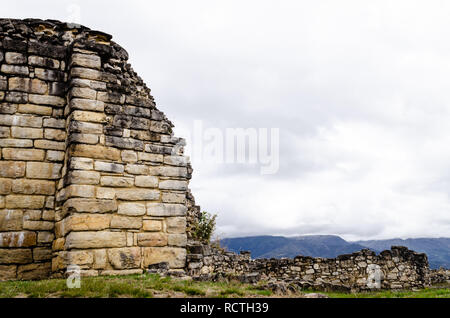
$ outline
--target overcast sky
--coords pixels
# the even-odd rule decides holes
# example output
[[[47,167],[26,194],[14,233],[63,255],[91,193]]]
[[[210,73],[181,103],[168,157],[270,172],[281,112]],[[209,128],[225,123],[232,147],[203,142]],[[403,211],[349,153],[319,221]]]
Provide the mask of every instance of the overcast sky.
[[[358,239],[450,236],[450,1],[443,1],[185,1],[14,1],[2,6],[2,17],[19,18],[35,17],[72,21],[79,17],[83,25],[110,33],[129,53],[133,67],[152,90],[158,106],[174,122],[177,136],[188,137],[196,120],[201,120],[204,128],[280,128],[280,168],[276,174],[262,175],[256,165],[207,163],[199,158],[192,157],[194,172],[191,187],[198,203],[204,210],[218,214],[218,234],[222,237],[268,234],[279,235],[336,234],[350,240]]]

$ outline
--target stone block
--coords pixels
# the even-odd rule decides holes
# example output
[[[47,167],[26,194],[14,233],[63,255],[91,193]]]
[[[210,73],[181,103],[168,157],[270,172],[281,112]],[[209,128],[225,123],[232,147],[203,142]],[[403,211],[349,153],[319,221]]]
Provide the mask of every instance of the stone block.
[[[101,123],[105,123],[106,121],[106,114],[98,112],[76,110],[72,112],[72,116],[73,120],[88,122]]]
[[[133,217],[117,215],[113,215],[112,220],[111,218],[111,223],[110,227],[112,228],[129,229],[140,229],[142,226],[142,218],[140,217]]]
[[[92,185],[99,184],[100,180],[100,173],[95,171],[73,170],[75,171],[70,171],[67,178],[67,184],[83,184]]]
[[[27,149],[7,148],[3,148],[2,152],[3,156],[4,159],[11,160],[22,160],[29,161],[33,160],[38,161],[43,161],[45,157],[45,151],[36,149]]]
[[[17,276],[16,277],[17,267],[16,265],[0,265],[0,281],[2,281],[15,280]]]
[[[163,192],[162,195],[162,202],[167,203],[176,203],[185,204],[186,200],[186,194],[184,193],[167,192]]]
[[[48,163],[42,162],[27,162],[26,167],[26,174],[27,178],[36,179],[57,179],[60,177],[60,173],[62,166],[61,164]]]
[[[182,248],[168,247],[143,247],[143,267],[147,267],[152,264],[163,262],[168,262],[171,268],[184,268],[186,261],[186,249]]]
[[[87,170],[93,170],[93,165],[94,161],[93,159],[77,157],[72,157],[71,159],[70,157],[69,165],[70,169]]]
[[[125,177],[106,176],[102,176],[100,180],[100,184],[103,186],[116,187],[132,187],[134,183],[134,182],[133,178]]]
[[[145,165],[131,164],[127,164],[125,168],[125,171],[128,173],[138,175],[147,175],[149,172],[149,167]]]
[[[158,220],[143,220],[143,230],[146,231],[153,232],[157,232],[162,231],[162,221]]]
[[[93,99],[89,99],[73,98],[70,102],[70,108],[74,109],[90,111],[94,111],[103,112],[104,110],[104,102],[93,100],[94,99],[95,99],[95,94],[93,98]],[[77,94],[80,95],[81,93]]]
[[[52,249],[50,248],[43,247],[33,248],[33,259],[35,262],[46,261],[51,261],[52,257]]]
[[[10,194],[12,190],[12,184],[13,180],[12,179],[0,178],[0,194]]]
[[[174,180],[161,180],[159,183],[159,187],[160,189],[169,190],[176,190],[183,191],[187,190],[188,184],[188,182],[186,181]]]
[[[127,242],[126,239],[126,234],[123,232],[102,232],[72,232],[66,237],[65,248],[68,249],[77,248],[81,249],[90,248],[100,248],[125,247]]]
[[[75,53],[76,54],[72,54],[71,59],[71,65],[73,66],[77,66],[95,69],[100,69],[101,67],[101,61],[100,57],[96,55],[92,55]]]
[[[90,100],[95,101],[97,92],[95,90],[88,88],[76,87],[72,87],[72,88],[69,92],[69,98],[73,98]],[[99,103],[104,105],[103,101],[98,101]],[[102,112],[103,110],[105,108],[102,108]]]
[[[18,279],[23,280],[35,280],[47,278],[50,276],[51,269],[51,265],[50,261],[45,263],[39,263],[23,265],[18,266],[17,273],[17,275]]]
[[[135,184],[137,187],[156,188],[158,187],[158,178],[153,176],[136,176],[135,179]]]
[[[185,205],[179,204],[172,204],[156,203],[150,202],[146,204],[147,212],[148,216],[182,216],[186,215],[187,211],[187,207]]]
[[[153,167],[149,167],[149,174],[151,175],[169,177],[187,177],[187,168],[185,167],[164,166],[151,166]]]
[[[15,148],[19,148],[23,147],[26,148],[31,147],[33,146],[33,142],[32,140],[24,139],[12,139],[6,138],[4,139],[0,139],[0,147],[4,147],[4,148],[8,147]]]
[[[52,243],[55,237],[53,233],[51,232],[38,232],[37,241],[39,243]]]
[[[40,149],[44,149],[55,150],[64,151],[65,149],[65,142],[52,141],[50,140],[39,139],[34,141],[34,147]]]
[[[129,163],[133,163],[137,161],[137,156],[136,152],[128,150],[123,150],[121,153],[121,157],[122,161]]]
[[[90,198],[95,198],[96,196],[96,187],[92,185],[71,185],[66,188],[66,192],[67,198],[75,197]]]
[[[0,69],[1,72],[6,74],[23,75],[28,75],[29,73],[29,71],[28,66],[23,66],[11,65],[3,64]]]
[[[160,192],[157,190],[152,190],[139,188],[131,189],[126,188],[126,189],[121,188],[116,190],[116,195],[118,199],[122,200],[137,201],[158,200],[160,197]]]
[[[158,163],[163,162],[163,155],[159,154],[155,154],[142,152],[140,152],[139,151],[138,156],[139,161],[143,161],[158,162]]]
[[[12,192],[19,194],[30,194],[30,195],[34,194],[53,195],[55,192],[55,181],[38,180],[18,179],[14,179],[12,183]]]
[[[26,165],[25,162],[0,161],[0,177],[15,178],[23,177],[25,174],[25,169]]]
[[[44,57],[37,56],[31,55],[33,56],[29,56],[28,61],[31,66],[38,66],[48,68],[57,69],[60,67],[60,63],[58,60]]]
[[[58,96],[46,95],[29,94],[28,99],[30,103],[41,105],[48,105],[52,106],[61,107],[65,105],[67,101],[63,98]]]
[[[57,229],[61,232],[61,236],[65,236],[68,232],[73,231],[94,231],[103,230],[109,228],[111,217],[109,214],[95,214],[82,213],[78,214],[73,214],[61,222],[63,223],[57,223],[62,225]]]
[[[58,128],[62,129],[65,128],[66,122],[66,120],[64,119],[49,118],[45,118],[43,122],[43,126],[46,127],[54,128]]]
[[[49,161],[55,162],[62,161],[63,161],[65,157],[65,152],[63,151],[59,151],[49,150],[47,151],[46,160]]]
[[[52,115],[53,108],[48,106],[42,106],[30,104],[22,104],[18,106],[18,112],[20,113],[33,114],[39,115],[48,116]]]
[[[187,235],[185,234],[168,234],[168,245],[173,246],[181,247],[185,247],[187,244]]]
[[[28,247],[36,245],[36,233],[34,232],[25,231],[22,231],[18,232],[6,232],[0,233],[0,248],[24,247]]]
[[[47,139],[59,141],[64,141],[66,138],[66,133],[64,130],[58,129],[49,128],[45,128],[44,131],[44,135],[45,139]]]
[[[77,212],[100,213],[105,213],[114,212],[118,209],[116,201],[114,200],[88,199],[90,198],[71,198],[64,202],[63,209],[68,212]]]
[[[24,64],[27,62],[27,58],[25,54],[14,52],[6,52],[5,57],[5,59],[6,63],[11,64]]]
[[[123,165],[111,162],[95,161],[94,165],[94,169],[98,171],[108,172],[115,173],[123,173],[124,171],[124,167]]]
[[[186,218],[184,217],[170,217],[166,219],[166,231],[169,233],[177,234],[181,234],[186,233]]]
[[[116,161],[120,161],[120,150],[114,148],[106,147],[98,145],[91,145],[77,144],[71,146],[71,154],[74,156],[85,157],[97,159],[104,159]]]
[[[9,195],[7,196],[6,197],[6,208],[9,209],[40,209],[44,207],[45,201],[45,196],[31,195]]]
[[[167,246],[168,242],[168,238],[166,234],[162,233],[137,233],[137,240],[138,246],[152,247],[163,246]]]
[[[46,221],[32,221],[24,220],[23,224],[23,228],[27,230],[38,231],[49,231],[54,229],[54,222]]]
[[[30,249],[0,249],[0,264],[24,264],[32,262],[32,253]]]
[[[145,204],[141,203],[131,203],[125,202],[127,203],[120,203],[118,207],[118,214],[121,214],[131,216],[140,216],[145,215],[146,211],[146,209]]]

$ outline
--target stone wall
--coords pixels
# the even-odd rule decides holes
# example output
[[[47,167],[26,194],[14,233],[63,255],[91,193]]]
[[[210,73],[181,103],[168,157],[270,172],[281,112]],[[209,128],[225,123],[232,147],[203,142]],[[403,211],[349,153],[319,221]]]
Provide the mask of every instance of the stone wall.
[[[411,251],[404,247],[393,246],[390,250],[383,251],[378,256],[372,250],[362,250],[353,254],[343,255],[331,259],[302,256],[298,256],[292,259],[288,258],[276,259],[251,259],[249,252],[243,252],[239,255],[219,248],[215,248],[205,245],[190,242],[188,246],[188,273],[197,279],[210,280],[234,277],[244,282],[253,283],[261,280],[280,283],[289,284],[301,288],[307,288],[311,287],[317,290],[333,290],[352,291],[369,290],[373,288],[390,289],[405,289],[422,288],[430,284],[428,260],[426,255]],[[374,273],[373,265],[379,266],[380,280],[380,285],[376,286],[370,278],[370,273]]]
[[[30,279],[63,275],[68,265],[79,265],[84,275],[139,273],[150,264],[168,260],[172,268],[184,268],[186,253],[186,199],[190,174],[187,157],[183,156],[183,140],[172,136],[172,123],[157,108],[149,90],[127,62],[128,53],[111,40],[110,35],[83,27],[54,21],[0,19],[0,279]]]

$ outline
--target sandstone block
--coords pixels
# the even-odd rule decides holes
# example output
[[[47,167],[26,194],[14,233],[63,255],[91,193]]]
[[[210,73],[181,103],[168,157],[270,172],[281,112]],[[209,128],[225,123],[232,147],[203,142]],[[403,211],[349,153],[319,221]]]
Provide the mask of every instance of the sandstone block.
[[[65,99],[61,97],[57,96],[47,95],[41,95],[29,94],[28,98],[30,103],[41,105],[48,105],[52,106],[61,107],[65,105],[66,103]]]
[[[116,161],[120,160],[120,151],[117,149],[96,145],[91,145],[75,144],[77,145],[72,145],[71,150],[73,156],[86,157],[97,159],[104,159]]]
[[[106,114],[97,112],[74,110],[72,114],[74,120],[88,122],[101,123],[105,123],[106,121]]]
[[[17,266],[15,265],[0,265],[0,281],[16,280],[16,276]]]
[[[159,187],[160,189],[169,190],[178,190],[183,191],[187,190],[188,184],[188,182],[186,181],[174,180],[161,180],[159,183]]]
[[[183,167],[165,166],[160,166],[152,167],[154,166],[150,167],[149,168],[149,174],[152,175],[170,177],[187,177],[187,168]]]
[[[6,232],[0,233],[0,248],[10,247],[28,247],[36,245],[36,233],[27,231],[22,231],[20,232]]]
[[[101,177],[100,182],[102,186],[119,187],[132,187],[134,182],[133,178],[125,177],[106,176],[102,176],[104,177]]]
[[[146,231],[153,232],[157,232],[162,231],[162,221],[158,220],[144,220],[143,223],[143,230]]]
[[[23,224],[23,228],[27,230],[40,231],[48,231],[53,230],[54,226],[54,222],[46,221],[26,221],[24,220]]]
[[[66,255],[67,260],[67,264],[76,265],[88,265],[93,264],[94,260],[93,252],[89,251],[68,251]]]
[[[3,148],[2,152],[3,156],[4,159],[13,160],[23,160],[27,161],[32,160],[40,161],[44,160],[45,156],[45,151],[36,149],[27,149],[7,148]]]
[[[13,180],[4,178],[0,178],[0,194],[10,194],[12,190],[12,184]]]
[[[127,164],[125,168],[125,171],[128,173],[138,175],[147,175],[149,171],[149,167],[145,165],[129,164]]]
[[[154,200],[158,200],[160,197],[160,192],[157,190],[141,189],[135,188],[137,189],[117,189],[116,192],[117,198],[121,200],[139,201]]]
[[[38,232],[37,241],[39,243],[52,243],[55,237],[53,233],[51,232]]]
[[[5,147],[5,148],[9,147],[14,148],[28,147],[32,147],[33,146],[33,142],[32,140],[24,139],[11,139],[7,138],[9,139],[0,139],[0,147]]]
[[[9,209],[19,209],[23,208],[32,209],[39,209],[44,207],[45,200],[45,196],[29,195],[10,195],[6,196],[6,208]]]
[[[70,160],[69,165],[70,169],[87,170],[93,170],[93,165],[94,161],[93,159],[77,157],[71,157]]]
[[[53,195],[55,192],[55,182],[51,181],[39,180],[16,179],[12,183],[12,192],[19,194],[34,194]]]
[[[63,206],[63,210],[70,212],[79,212],[100,213],[105,213],[117,211],[117,203],[113,200],[85,199],[87,198],[71,198],[65,202]]]
[[[106,214],[92,214],[82,213],[80,214],[75,214],[70,216],[66,219],[63,222],[62,236],[71,231],[92,231],[103,230],[109,228],[110,221],[111,219],[110,215]]]
[[[31,66],[41,66],[41,67],[57,69],[60,67],[60,63],[58,60],[44,57],[36,56],[29,56],[28,61]]]
[[[23,280],[34,280],[48,278],[50,274],[51,270],[51,264],[52,263],[49,262],[45,263],[40,263],[30,264],[18,266],[17,275],[18,279]]]
[[[179,203],[184,204],[186,201],[186,194],[184,193],[167,192],[163,192],[162,195],[162,202],[167,203]]]
[[[52,107],[46,106],[42,106],[30,104],[22,104],[18,106],[18,113],[34,114],[46,116],[48,116],[52,115],[52,111],[53,111]]]
[[[104,102],[93,100],[94,98],[95,100],[95,91],[93,91],[94,93],[93,99],[89,99],[73,98],[70,102],[70,107],[73,109],[85,110],[90,111],[94,111],[103,112],[104,110]],[[82,95],[80,94],[82,93],[78,92],[77,96]]]
[[[185,266],[186,258],[186,249],[182,248],[168,247],[144,247],[143,250],[143,266],[147,267],[152,264],[163,262],[169,262],[169,266],[172,268],[182,268]]]
[[[71,197],[94,198],[95,198],[96,194],[96,190],[95,186],[89,185],[71,185],[66,188],[66,193],[68,198]]]
[[[168,245],[172,246],[185,247],[187,244],[187,235],[185,234],[168,234]]]
[[[123,165],[111,162],[95,161],[94,165],[94,169],[98,171],[110,172],[115,173],[123,173],[124,171],[124,167]]]
[[[28,94],[24,92],[12,91],[7,91],[4,100],[11,103],[21,104],[29,102],[28,101]]]
[[[155,154],[142,152],[139,152],[138,155],[138,159],[141,161],[159,162],[163,162],[163,155],[159,154]]]
[[[101,271],[100,275],[105,275],[103,276],[109,275],[113,276],[124,275],[131,275],[142,274],[144,270],[140,269],[126,269],[124,270],[105,270]]]
[[[97,93],[95,90],[88,88],[76,87],[72,87],[69,94],[70,97],[73,98],[83,99],[95,101]],[[104,103],[100,101],[99,101],[99,103]]]
[[[138,233],[137,236],[137,240],[138,246],[154,247],[159,246],[166,246],[168,243],[168,239],[166,234],[162,233]]]
[[[6,63],[11,64],[24,64],[27,62],[27,58],[24,54],[15,52],[6,52],[5,57],[5,59]]]
[[[16,91],[32,93],[39,94],[46,94],[48,89],[48,87],[47,83],[38,79],[31,79],[19,77],[11,77],[13,78],[9,78],[8,83],[10,92],[11,91]]]
[[[95,171],[74,170],[74,171],[69,172],[67,182],[68,180],[68,184],[83,184],[94,185],[99,183],[100,181],[100,173]]]
[[[42,123],[43,121],[42,117],[38,117],[29,115],[3,115],[1,116],[0,117],[0,125],[9,126],[14,126],[33,127],[37,128],[42,127]],[[2,107],[4,107],[3,104]]]
[[[45,139],[47,139],[59,141],[64,141],[66,138],[66,134],[64,130],[58,129],[49,128],[45,128],[44,131],[44,135]]]
[[[27,66],[20,66],[3,64],[0,69],[2,73],[8,74],[23,75],[27,75],[29,74],[29,70]]]
[[[43,126],[46,127],[54,128],[58,128],[62,129],[65,128],[66,121],[64,119],[46,118],[45,118],[43,122]]]
[[[73,133],[92,134],[102,134],[103,132],[103,124],[85,122],[73,121],[71,121],[69,125],[69,132]]]
[[[30,263],[32,260],[32,253],[30,249],[0,249],[0,264],[23,264]]]
[[[49,161],[63,161],[65,156],[65,152],[64,151],[60,151],[48,150],[47,152],[46,159]]]
[[[71,56],[72,60],[71,61],[71,65],[74,66],[78,66],[95,69],[100,69],[101,67],[101,61],[100,57],[96,55],[80,54],[76,53]]]
[[[34,249],[33,250],[33,260],[38,262],[43,261],[51,261],[52,257],[52,250],[51,248],[39,247]]]
[[[103,187],[98,187],[96,193],[96,197],[100,199],[115,199],[116,197],[116,193],[115,188]]]
[[[50,140],[38,139],[40,140],[35,140],[34,143],[35,148],[44,149],[57,150],[64,151],[65,149],[65,142],[52,141]]]
[[[60,173],[62,166],[61,164],[48,163],[42,162],[27,162],[26,167],[26,174],[27,178],[36,179],[57,179],[60,177]],[[40,151],[42,150],[37,150]]]
[[[153,176],[136,176],[135,181],[135,185],[139,187],[156,188],[158,187],[158,178]]]
[[[142,218],[140,217],[133,217],[117,215],[114,215],[111,220],[111,224],[110,226],[111,228],[132,229],[140,229],[142,226]]]
[[[97,250],[94,250],[93,253],[94,257],[94,261],[93,268],[96,269],[102,269],[106,268],[107,264],[107,254],[105,249],[101,249]]]
[[[131,216],[141,216],[145,214],[146,213],[146,209],[145,204],[141,203],[131,203],[125,202],[127,203],[120,203],[118,209],[118,214],[121,214]]]
[[[18,127],[17,127],[11,127],[11,136],[15,138],[33,139],[42,138],[43,136],[43,132],[41,128]]]
[[[42,214],[41,210],[26,210],[23,215],[23,219],[24,221],[35,220],[37,221],[41,219]]]
[[[60,82],[64,82],[66,76],[64,72],[61,72],[57,70],[52,70],[40,68],[35,68],[35,76],[40,79],[47,81]]]
[[[139,268],[141,263],[141,249],[138,247],[130,247],[128,248],[114,248],[108,250],[108,258],[110,262],[114,269],[122,269]]]
[[[186,218],[184,217],[170,217],[166,219],[166,229],[168,233],[179,234],[187,233],[186,232]]]
[[[94,248],[117,247],[126,247],[126,234],[123,232],[71,232],[66,238],[65,245],[66,249],[78,248],[82,249],[87,248]]]
[[[121,155],[122,161],[130,163],[133,163],[137,161],[137,156],[136,152],[128,150],[123,150],[121,153]]]
[[[187,211],[187,207],[183,205],[179,204],[173,204],[155,203],[151,202],[146,204],[147,210],[147,214],[151,216],[182,216],[186,215]]]
[[[15,178],[23,177],[25,174],[25,166],[26,168],[25,162],[0,161],[0,177]]]

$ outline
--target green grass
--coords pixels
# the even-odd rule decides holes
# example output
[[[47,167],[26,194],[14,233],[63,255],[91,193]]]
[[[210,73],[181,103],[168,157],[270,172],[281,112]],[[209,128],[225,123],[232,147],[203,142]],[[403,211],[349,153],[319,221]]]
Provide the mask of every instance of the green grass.
[[[248,297],[271,296],[273,292],[260,290],[257,286],[253,286],[234,282],[198,282],[167,277],[162,277],[154,274],[146,275],[114,276],[86,277],[81,279],[81,288],[68,288],[64,279],[53,279],[37,281],[18,281],[0,282],[0,298],[23,297],[90,297],[94,298],[103,297],[136,297],[140,298],[163,297]]]
[[[93,298],[104,297],[131,297],[140,298],[163,297],[253,297],[300,297],[305,293],[310,293],[315,291],[302,291],[285,295],[276,295],[272,291],[262,288],[261,284],[255,285],[243,284],[233,280],[217,282],[199,282],[168,277],[163,277],[153,274],[146,275],[114,276],[86,277],[81,279],[81,288],[68,288],[64,279],[55,279],[36,281],[20,281],[0,282],[0,298],[21,297],[89,297]],[[448,285],[416,291],[386,291],[353,293],[319,292],[333,298],[450,298],[450,290]]]

